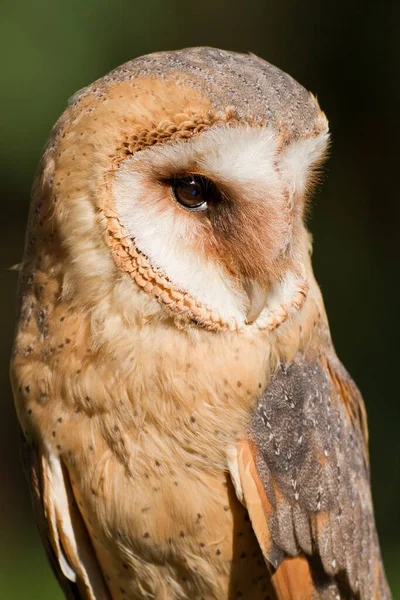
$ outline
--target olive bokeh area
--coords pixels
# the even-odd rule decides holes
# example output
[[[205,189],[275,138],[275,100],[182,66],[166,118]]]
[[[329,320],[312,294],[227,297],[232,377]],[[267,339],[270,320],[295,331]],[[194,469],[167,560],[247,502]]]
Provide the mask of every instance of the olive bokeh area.
[[[130,58],[155,51],[201,45],[254,53],[283,69],[316,95],[330,122],[332,137],[330,156],[312,202],[309,226],[314,238],[314,268],[323,292],[337,353],[357,383],[365,399],[369,417],[373,495],[384,560],[394,597],[400,597],[400,489],[399,314],[400,202],[397,186],[399,148],[400,62],[400,4],[335,0],[308,0],[300,2],[262,0],[185,2],[180,0],[69,0],[17,0],[3,3],[0,9],[1,84],[0,171],[2,207],[0,246],[0,358],[1,411],[0,426],[0,597],[6,600],[59,600],[63,598],[46,560],[34,522],[28,490],[21,467],[18,429],[9,382],[8,368],[14,328],[17,273],[9,268],[21,260],[32,180],[45,142],[53,124],[74,92]]]

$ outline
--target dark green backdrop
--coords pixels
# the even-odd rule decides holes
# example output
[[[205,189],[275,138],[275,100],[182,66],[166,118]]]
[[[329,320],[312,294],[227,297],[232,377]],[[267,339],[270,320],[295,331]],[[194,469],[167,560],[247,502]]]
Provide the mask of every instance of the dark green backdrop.
[[[20,260],[32,178],[49,130],[71,96],[77,90],[124,61],[151,51],[197,45],[212,45],[228,49],[254,52],[287,71],[316,94],[330,121],[333,143],[324,181],[316,195],[310,226],[315,238],[314,266],[324,294],[337,352],[358,383],[364,395],[369,414],[373,488],[377,520],[389,577],[400,598],[400,501],[399,314],[399,200],[397,191],[399,171],[399,43],[400,3],[366,1],[308,0],[302,2],[254,0],[224,2],[217,0],[186,1],[160,0],[135,1],[107,0],[9,0],[0,6],[1,106],[0,172],[2,205],[0,242],[1,246],[0,347],[1,358],[0,481],[0,597],[9,600],[55,600],[61,598],[44,557],[32,519],[28,495],[20,465],[17,430],[8,378],[8,363],[13,330],[16,274],[5,269]]]

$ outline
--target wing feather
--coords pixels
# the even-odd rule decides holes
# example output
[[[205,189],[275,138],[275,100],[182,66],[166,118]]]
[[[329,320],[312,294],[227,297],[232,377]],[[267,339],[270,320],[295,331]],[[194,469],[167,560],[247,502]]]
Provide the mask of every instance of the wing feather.
[[[350,377],[334,355],[329,360],[324,357],[299,355],[289,364],[280,366],[254,408],[250,421],[248,439],[239,443],[237,449],[237,468],[244,499],[258,540],[272,573],[272,577],[279,599],[318,598],[324,599],[339,598],[369,600],[373,598],[390,599],[381,559],[372,506],[367,445],[368,437],[365,410],[361,395]]]
[[[30,445],[23,436],[23,455],[25,468],[31,488],[33,503],[40,534],[48,555],[52,567],[66,597],[70,600],[111,600],[105,584],[96,557],[87,532],[74,498],[67,471],[59,456],[49,454],[45,449]]]

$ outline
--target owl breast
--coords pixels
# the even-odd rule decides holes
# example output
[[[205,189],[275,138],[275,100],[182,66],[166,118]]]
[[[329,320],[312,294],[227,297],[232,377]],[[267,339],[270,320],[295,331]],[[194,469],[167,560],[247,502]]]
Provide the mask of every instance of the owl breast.
[[[46,322],[46,336],[37,335],[37,321],[27,322],[24,334],[36,339],[25,358],[21,348],[18,373],[20,388],[29,389],[20,408],[28,438],[39,423],[49,452],[59,455],[66,469],[78,507],[113,598],[210,598],[244,597],[250,588],[254,599],[265,598],[269,592],[268,573],[246,512],[237,499],[227,472],[227,447],[244,435],[249,409],[265,384],[269,355],[269,346],[263,334],[238,336],[228,332],[210,337],[210,333],[149,325],[133,335],[118,337],[96,349],[87,325],[76,315],[70,315],[60,306]],[[42,366],[32,371],[32,357]]]
[[[127,366],[133,357],[114,373],[112,364],[107,364],[107,372],[101,372],[101,382],[111,378],[114,383],[108,390],[98,389],[101,399],[93,395],[83,403],[75,402],[75,410],[88,417],[76,427],[76,437],[63,440],[62,426],[70,430],[72,424],[63,421],[56,434],[63,451],[74,494],[113,598],[228,598],[245,597],[251,589],[251,599],[265,598],[270,591],[268,573],[246,511],[237,499],[226,466],[226,448],[244,434],[248,408],[264,383],[267,346],[250,339],[237,341],[228,354],[210,344],[191,340],[187,333],[179,333],[168,336],[168,344],[153,353],[152,360],[130,371]],[[146,356],[148,348],[134,351],[136,358]],[[99,409],[109,404],[117,408],[108,412]],[[153,344],[146,335],[146,344]],[[219,356],[224,356],[223,366]]]
[[[157,472],[137,472],[140,483],[113,475],[113,481],[107,481],[105,473],[101,488],[93,489],[88,493],[79,481],[80,474],[70,470],[74,493],[81,504],[83,517],[113,598],[158,598],[162,599],[189,598],[225,599],[246,596],[259,600],[271,593],[268,572],[246,511],[238,501],[223,469],[215,473],[200,472],[194,466],[175,464],[174,474],[164,471],[165,467],[161,462]],[[124,489],[125,502],[105,493],[114,486]],[[111,472],[114,460],[110,458],[106,466]],[[99,468],[93,474],[94,481],[99,475]]]

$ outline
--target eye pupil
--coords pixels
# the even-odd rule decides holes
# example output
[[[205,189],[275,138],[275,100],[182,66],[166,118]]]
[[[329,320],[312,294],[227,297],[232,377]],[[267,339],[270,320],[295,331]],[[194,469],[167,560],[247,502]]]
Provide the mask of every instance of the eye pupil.
[[[188,188],[191,190],[192,196],[200,196],[201,194],[201,188],[199,184],[193,179],[189,184],[190,187]]]
[[[184,207],[191,210],[205,210],[207,207],[207,203],[210,198],[210,193],[212,186],[212,182],[203,177],[197,176],[187,176],[189,177],[176,178],[173,182],[171,187],[176,200],[180,204]]]

